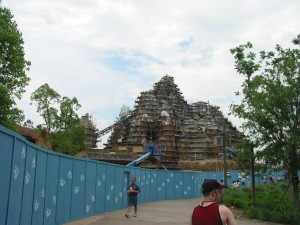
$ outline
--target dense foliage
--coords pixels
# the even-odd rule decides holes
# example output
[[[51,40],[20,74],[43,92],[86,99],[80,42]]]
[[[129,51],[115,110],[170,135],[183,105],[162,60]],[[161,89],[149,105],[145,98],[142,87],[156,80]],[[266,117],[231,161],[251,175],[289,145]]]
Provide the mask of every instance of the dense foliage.
[[[256,188],[256,207],[252,206],[251,201],[251,188],[246,187],[242,188],[234,188],[226,189],[223,194],[223,198],[222,203],[230,207],[232,206],[236,208],[242,209],[243,215],[247,218],[269,221],[277,223],[281,223],[293,225],[300,225],[300,213],[293,211],[293,203],[287,195],[286,192],[288,184],[287,182],[278,182],[280,183],[259,185]]]
[[[290,179],[297,180],[297,172],[300,168],[299,160],[300,138],[300,44],[300,34],[292,42],[296,48],[283,49],[280,45],[275,46],[275,51],[261,51],[258,57],[255,52],[251,51],[253,47],[251,43],[239,46],[231,50],[235,60],[235,68],[238,73],[245,76],[245,80],[242,86],[242,93],[235,93],[243,97],[241,104],[232,104],[231,107],[233,114],[245,120],[242,126],[249,142],[256,148],[256,155],[259,161],[264,163],[269,168],[279,167],[288,171]],[[295,210],[299,210],[298,190],[298,186],[297,182],[293,182],[293,201]],[[254,150],[249,149],[250,153]]]
[[[37,111],[45,121],[45,124],[38,125],[40,129],[46,129],[49,134],[50,142],[53,150],[59,152],[67,154],[74,155],[80,151],[84,150],[85,134],[85,128],[80,125],[80,121],[79,117],[77,113],[81,106],[78,101],[75,97],[71,99],[67,97],[63,97],[59,94],[46,83],[42,85],[33,92],[31,96],[32,103],[34,103],[37,107]]]
[[[11,129],[15,130],[17,125],[21,125],[25,118],[22,110],[16,108],[16,99],[21,99],[22,95],[25,91],[25,87],[29,84],[30,78],[25,74],[29,70],[30,62],[25,60],[25,55],[23,46],[24,42],[21,34],[10,10],[4,7],[0,6],[0,124]],[[73,155],[79,151],[84,149],[85,135],[85,129],[80,124],[80,120],[76,111],[81,107],[76,98],[61,97],[56,91],[50,88],[48,84],[44,84],[31,94],[31,98],[32,102],[36,103],[38,113],[43,117],[45,124],[41,124],[37,126],[38,133],[44,133],[43,137],[47,137],[47,141],[51,142],[49,148],[61,152]],[[33,121],[28,120],[22,125],[33,128]]]
[[[58,131],[53,134],[53,149],[57,152],[59,152],[70,155],[75,155],[82,150],[84,150],[85,132],[85,128],[81,126],[76,126],[64,131]]]
[[[29,84],[30,78],[25,74],[29,70],[30,62],[25,60],[25,55],[23,45],[24,44],[21,32],[19,31],[16,23],[13,19],[13,15],[11,14],[10,10],[0,5],[0,124],[10,128],[15,129],[16,124],[21,123],[24,119],[23,111],[17,108],[15,99],[21,99],[22,95],[25,91],[25,87]]]
[[[59,103],[61,96],[46,83],[42,85],[34,91],[31,95],[31,100],[37,107],[37,111],[44,120],[45,121],[45,125],[49,133],[55,130],[58,125],[57,123],[58,119],[58,109],[56,108],[56,104]]]

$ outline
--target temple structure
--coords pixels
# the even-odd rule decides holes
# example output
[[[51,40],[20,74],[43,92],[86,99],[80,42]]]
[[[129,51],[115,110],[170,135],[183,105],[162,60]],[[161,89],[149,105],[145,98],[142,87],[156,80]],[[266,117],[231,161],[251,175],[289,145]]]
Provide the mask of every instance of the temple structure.
[[[95,149],[97,146],[97,142],[98,142],[97,138],[97,134],[98,130],[94,124],[92,116],[87,113],[85,115],[80,118],[80,125],[82,125],[85,129],[85,141],[84,146],[85,144],[85,150],[91,149]]]
[[[168,75],[164,75],[159,82],[155,83],[153,89],[142,92],[136,101],[134,109],[128,113],[129,117],[125,121],[115,123],[112,127],[112,133],[105,148],[102,152],[107,152],[112,157],[121,155],[133,158],[139,157],[147,151],[147,145],[153,144],[158,152],[163,152],[164,156],[156,157],[150,157],[146,160],[142,162],[141,166],[149,168],[184,169],[179,162],[188,161],[195,161],[211,159],[217,159],[224,151],[224,136],[226,139],[226,146],[232,146],[241,139],[241,135],[235,127],[225,118],[220,110],[218,106],[213,106],[206,102],[197,102],[189,105],[174,82],[174,78]],[[126,115],[123,111],[120,117]]]

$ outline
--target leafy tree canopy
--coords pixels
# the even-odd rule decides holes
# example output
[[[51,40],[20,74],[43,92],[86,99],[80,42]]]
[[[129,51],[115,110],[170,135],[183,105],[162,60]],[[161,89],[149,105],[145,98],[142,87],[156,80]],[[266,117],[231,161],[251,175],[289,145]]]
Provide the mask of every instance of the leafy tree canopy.
[[[78,102],[78,101],[75,97],[71,99],[70,99],[67,97],[63,97],[60,103],[60,114],[59,118],[60,128],[65,130],[72,127],[74,124],[78,124],[80,120],[76,112],[77,111],[79,110],[81,106]]]
[[[64,131],[59,131],[53,134],[53,148],[55,151],[70,155],[74,155],[78,153],[79,151],[84,150],[85,134],[85,128],[82,126],[76,126]]]
[[[24,120],[24,116],[22,111],[15,107],[16,103],[15,98],[21,99],[22,94],[25,92],[25,87],[29,84],[30,78],[25,74],[29,70],[30,62],[25,60],[25,55],[23,45],[24,43],[21,32],[19,31],[16,23],[13,19],[13,15],[11,14],[10,10],[4,7],[0,6],[0,93],[0,110],[1,114],[0,119],[0,124],[8,127],[14,129],[15,125],[20,122]]]
[[[270,167],[281,166],[289,172],[291,177],[295,177],[299,168],[300,131],[300,38],[299,34],[292,42],[296,48],[283,49],[280,45],[276,45],[275,51],[263,51],[259,52],[259,56],[251,50],[253,46],[249,43],[237,47],[231,50],[235,60],[235,68],[238,73],[245,76],[245,80],[242,86],[243,98],[241,104],[231,104],[232,113],[241,118],[245,119],[243,126],[250,142],[258,149],[257,155],[264,163]],[[241,96],[241,93],[236,94]]]
[[[79,117],[77,113],[81,106],[76,98],[74,97],[71,99],[67,97],[62,97],[53,89],[46,83],[37,88],[32,94],[31,97],[32,102],[37,106],[37,111],[43,118],[45,122],[46,127],[50,135],[51,143],[53,150],[67,154],[73,155],[84,149],[85,133],[85,128],[80,125],[80,121]],[[41,128],[44,126],[40,125],[39,127]]]
[[[46,83],[45,83],[35,90],[31,95],[31,101],[35,103],[37,107],[37,112],[41,115],[45,122],[45,124],[48,130],[48,132],[52,132],[53,131],[57,128],[58,124],[58,111],[56,107],[56,106],[60,101],[61,96],[53,89]]]

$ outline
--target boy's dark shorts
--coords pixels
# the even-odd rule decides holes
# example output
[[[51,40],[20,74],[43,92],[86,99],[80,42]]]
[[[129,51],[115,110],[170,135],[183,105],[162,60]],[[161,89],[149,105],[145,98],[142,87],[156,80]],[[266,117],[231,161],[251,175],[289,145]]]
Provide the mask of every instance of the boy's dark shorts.
[[[128,206],[137,206],[137,202],[138,202],[137,196],[128,196]]]

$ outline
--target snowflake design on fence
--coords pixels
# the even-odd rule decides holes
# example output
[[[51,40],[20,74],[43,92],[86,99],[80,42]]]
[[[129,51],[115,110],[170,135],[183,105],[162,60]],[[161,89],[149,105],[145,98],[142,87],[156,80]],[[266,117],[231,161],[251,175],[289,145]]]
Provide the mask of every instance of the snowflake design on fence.
[[[26,150],[24,145],[22,148],[21,154],[21,158],[24,159],[26,156]]]
[[[41,193],[41,197],[44,198],[45,196],[45,190],[46,189],[42,188]]]
[[[28,171],[26,171],[25,180],[25,184],[28,184],[30,180],[30,175]]]
[[[32,168],[34,169],[36,166],[36,159],[34,157],[32,160]]]
[[[18,177],[19,173],[19,167],[16,165],[14,165],[13,176],[15,181]]]
[[[34,210],[37,211],[39,207],[39,202],[36,200],[34,203]]]
[[[62,188],[65,184],[65,181],[62,177],[60,180],[60,185]]]
[[[77,194],[78,194],[78,193],[80,189],[79,187],[75,186],[74,189],[74,193]]]
[[[72,172],[70,171],[68,171],[68,176],[67,174],[68,179],[72,179]]]
[[[45,212],[45,214],[47,218],[50,217],[51,213],[51,209],[47,208]]]
[[[89,212],[90,210],[90,205],[87,204],[86,207],[86,212]]]
[[[55,204],[56,204],[56,196],[54,195],[52,199],[52,203]]]
[[[85,181],[85,176],[82,174],[81,173],[80,180],[81,182]]]

